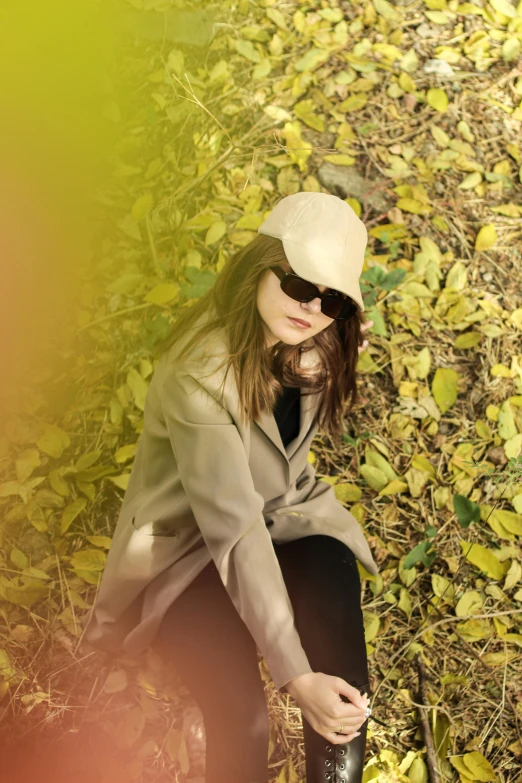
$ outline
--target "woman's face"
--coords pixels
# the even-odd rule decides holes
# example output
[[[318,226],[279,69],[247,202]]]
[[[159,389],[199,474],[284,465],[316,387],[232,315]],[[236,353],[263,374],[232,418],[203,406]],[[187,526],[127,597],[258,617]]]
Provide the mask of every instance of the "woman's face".
[[[267,342],[267,347],[271,347],[279,341],[291,345],[298,344],[322,331],[331,324],[334,319],[327,317],[321,310],[321,299],[317,297],[306,303],[296,301],[283,292],[279,279],[273,271],[266,269],[259,282],[257,294],[257,309],[263,321]],[[288,263],[280,263],[281,268],[286,272],[294,272]],[[303,320],[308,326],[300,326],[290,319]],[[316,284],[322,294],[327,286]]]

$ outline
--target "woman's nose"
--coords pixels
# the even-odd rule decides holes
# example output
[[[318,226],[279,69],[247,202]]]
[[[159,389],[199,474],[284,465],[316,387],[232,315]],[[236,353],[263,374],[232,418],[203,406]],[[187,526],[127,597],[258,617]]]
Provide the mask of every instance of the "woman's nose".
[[[309,312],[316,313],[320,312],[321,308],[321,298],[317,297],[312,300],[308,302],[300,304]]]

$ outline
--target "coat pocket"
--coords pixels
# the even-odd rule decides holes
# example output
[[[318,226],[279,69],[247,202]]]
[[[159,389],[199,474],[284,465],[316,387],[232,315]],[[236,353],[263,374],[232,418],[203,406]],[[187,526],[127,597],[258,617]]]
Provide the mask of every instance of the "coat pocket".
[[[162,539],[173,539],[179,536],[179,532],[175,529],[173,529],[172,525],[163,520],[153,520],[142,523],[138,526],[136,522],[136,515],[134,515],[131,520],[131,525],[135,532],[148,537]]]

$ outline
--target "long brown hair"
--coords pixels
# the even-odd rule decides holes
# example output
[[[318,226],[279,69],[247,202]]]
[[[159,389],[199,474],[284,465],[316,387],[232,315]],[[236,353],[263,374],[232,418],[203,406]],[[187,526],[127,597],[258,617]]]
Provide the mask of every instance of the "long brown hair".
[[[335,438],[343,432],[342,422],[345,403],[351,408],[357,401],[356,368],[359,346],[364,338],[360,329],[366,318],[360,310],[351,318],[332,322],[329,326],[311,338],[297,345],[290,345],[279,342],[267,351],[262,319],[257,309],[257,289],[261,277],[270,266],[288,262],[280,239],[260,234],[230,258],[218,275],[212,288],[193,305],[181,312],[170,334],[156,348],[155,353],[171,352],[181,338],[185,338],[202,314],[209,312],[210,316],[196,332],[176,358],[179,362],[214,329],[223,329],[229,352],[223,363],[227,365],[226,374],[233,367],[240,399],[248,421],[256,420],[262,411],[273,410],[278,396],[282,391],[282,384],[302,388],[304,393],[322,393],[316,415],[316,424]],[[319,361],[314,372],[303,370],[299,364],[302,352],[314,348],[318,351]]]

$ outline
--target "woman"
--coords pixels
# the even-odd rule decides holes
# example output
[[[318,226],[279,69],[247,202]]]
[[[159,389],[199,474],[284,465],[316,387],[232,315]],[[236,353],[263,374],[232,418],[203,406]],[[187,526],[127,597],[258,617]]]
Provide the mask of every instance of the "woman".
[[[342,431],[343,403],[356,401],[355,367],[362,340],[363,303],[358,283],[367,239],[366,228],[346,202],[326,193],[298,193],[282,199],[259,228],[259,236],[227,262],[211,291],[180,316],[155,368],[146,399],[143,429],[97,598],[85,635],[93,646],[116,652],[138,653],[152,643],[167,662],[171,661],[203,711],[206,737],[206,783],[268,783],[268,712],[256,654],[260,650],[277,688],[295,698],[303,717],[307,783],[362,780],[369,687],[357,558],[373,575],[379,572],[358,521],[337,501],[332,484],[317,480],[307,455],[319,425],[336,436]]]

